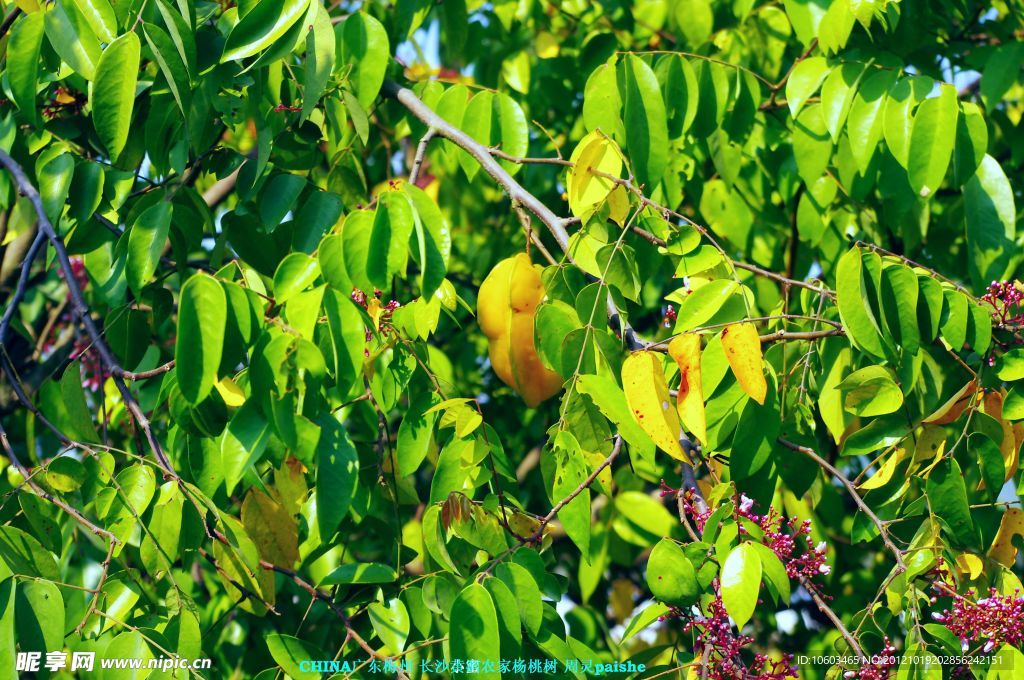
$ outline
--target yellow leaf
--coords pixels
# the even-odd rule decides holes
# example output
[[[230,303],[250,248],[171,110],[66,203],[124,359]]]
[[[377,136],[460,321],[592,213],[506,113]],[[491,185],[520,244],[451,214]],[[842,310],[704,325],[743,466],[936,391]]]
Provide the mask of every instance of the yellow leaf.
[[[944,427],[933,425],[925,425],[917,438],[914,457],[912,462],[913,466],[907,473],[909,477],[912,471],[915,476],[926,477],[941,459],[945,449],[947,435]],[[925,469],[914,471],[912,468],[924,463],[928,463]]]
[[[1008,508],[1003,515],[998,531],[989,550],[989,555],[1006,567],[1012,567],[1016,560],[1017,550],[1013,543],[1014,536],[1024,536],[1024,512],[1019,508]]]
[[[760,404],[764,403],[767,391],[767,384],[765,379],[760,339],[755,326],[749,321],[728,326],[721,332],[721,342],[728,361],[743,391]]]
[[[662,450],[678,460],[688,461],[679,443],[681,428],[676,410],[671,406],[669,391],[662,368],[659,354],[651,351],[637,351],[627,357],[622,366],[622,377],[623,387],[629,409],[640,426]]]
[[[226,405],[231,408],[236,408],[242,406],[246,399],[244,391],[229,377],[225,377],[215,383],[215,387]]]
[[[906,457],[906,449],[901,447],[895,451],[877,471],[868,479],[859,485],[859,488],[863,490],[869,490],[881,487],[891,481],[897,469],[899,464]]]
[[[680,383],[677,400],[678,413],[684,427],[690,432],[703,444],[707,442],[705,407],[702,390],[701,359],[701,350],[700,335],[693,333],[685,333],[676,337],[669,343],[668,353],[678,365],[680,373]]]
[[[17,5],[24,13],[29,14],[38,10],[39,6],[37,0],[15,0],[15,5]]]
[[[969,577],[970,581],[979,577],[983,571],[983,562],[978,556],[968,553],[962,553],[956,556],[957,567],[961,574]]]
[[[929,424],[943,425],[951,423],[959,417],[971,402],[977,391],[977,381],[971,380],[945,403],[922,422]]]
[[[572,166],[568,173],[566,185],[570,209],[573,214],[584,222],[590,217],[598,206],[605,201],[616,186],[615,182],[607,177],[597,175],[594,171],[618,178],[624,165],[621,152],[616,144],[599,131],[595,130],[584,137],[574,151],[570,159]]]
[[[261,558],[271,563],[285,567],[290,567],[299,560],[298,543],[298,528],[295,520],[277,500],[258,490],[251,489],[242,504],[241,515],[242,523],[258,549]]]
[[[628,219],[630,206],[629,199],[629,194],[626,188],[621,185],[617,185],[608,196],[608,204],[610,209],[609,218],[620,226],[624,226],[626,220]]]
[[[536,53],[538,58],[543,59],[553,58],[559,55],[560,51],[560,46],[558,38],[550,32],[543,31],[537,34],[536,47]]]

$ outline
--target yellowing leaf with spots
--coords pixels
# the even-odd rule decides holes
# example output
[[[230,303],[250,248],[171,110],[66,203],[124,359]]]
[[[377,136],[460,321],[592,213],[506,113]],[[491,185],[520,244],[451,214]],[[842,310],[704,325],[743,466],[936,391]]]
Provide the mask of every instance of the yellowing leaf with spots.
[[[627,357],[622,366],[622,378],[623,388],[628,406],[634,418],[656,445],[674,458],[683,461],[687,460],[679,443],[681,428],[676,409],[672,407],[667,383],[662,369],[660,355],[649,351],[637,351]]]
[[[989,551],[990,556],[1005,566],[1010,568],[1016,561],[1017,549],[1013,542],[1014,538],[1018,536],[1024,537],[1024,512],[1019,508],[1008,508],[1003,515],[998,531]]]
[[[743,391],[760,404],[764,403],[767,391],[767,383],[765,379],[760,339],[755,326],[748,322],[729,325],[722,331],[721,340],[728,362]]]
[[[868,490],[879,488],[891,481],[897,469],[899,464],[906,457],[906,449],[900,448],[893,452],[888,458],[871,477],[859,485],[859,489]]]
[[[570,209],[573,214],[585,222],[593,213],[609,196],[616,187],[615,182],[608,177],[602,176],[619,177],[623,166],[623,157],[617,144],[600,132],[595,130],[584,137],[574,151],[570,159],[572,166],[569,170],[566,185]]]
[[[684,427],[696,437],[703,445],[707,440],[705,407],[702,386],[701,363],[701,348],[700,335],[693,333],[684,333],[673,338],[668,347],[668,353],[677,364],[680,372],[680,382],[677,400],[678,413]]]

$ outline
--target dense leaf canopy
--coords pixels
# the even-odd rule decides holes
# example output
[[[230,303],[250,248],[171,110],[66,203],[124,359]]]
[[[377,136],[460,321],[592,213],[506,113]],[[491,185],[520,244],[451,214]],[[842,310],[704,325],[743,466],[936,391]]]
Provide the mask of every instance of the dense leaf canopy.
[[[1018,283],[1024,100],[1024,6],[1017,0],[981,4],[964,0],[493,0],[325,2],[321,0],[0,0],[0,240],[1,244],[0,415],[7,472],[0,478],[0,678],[14,677],[17,652],[91,652],[108,657],[211,659],[211,668],[147,671],[131,677],[373,677],[524,677],[837,678],[1019,678],[1024,671],[1019,447],[1024,440],[1024,285]]]

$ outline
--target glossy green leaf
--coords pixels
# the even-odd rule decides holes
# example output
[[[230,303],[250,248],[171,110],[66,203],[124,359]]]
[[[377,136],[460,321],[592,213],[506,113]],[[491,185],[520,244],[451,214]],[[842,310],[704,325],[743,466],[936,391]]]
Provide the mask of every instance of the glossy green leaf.
[[[307,668],[311,664],[303,664],[304,661],[321,660],[328,658],[324,652],[308,641],[289,635],[277,633],[268,633],[265,638],[266,643],[273,661],[292,678],[296,680],[314,680],[322,675]]]
[[[963,190],[967,244],[970,252],[969,269],[972,279],[978,287],[986,285],[991,281],[1004,279],[1013,258],[1018,249],[1015,243],[1017,214],[1013,190],[1007,177],[998,161],[987,154],[982,160],[976,172],[966,183]]]
[[[225,42],[221,62],[236,61],[252,56],[272,46],[274,42],[283,36],[293,24],[306,14],[310,0],[283,0],[279,2],[260,2],[235,25]]]
[[[40,66],[40,54],[44,32],[44,12],[35,12],[14,23],[7,46],[7,73],[13,101],[23,115],[33,124],[37,123],[39,118],[36,103]]]
[[[803,60],[796,64],[786,83],[785,89],[787,104],[791,114],[795,118],[799,113],[806,101],[816,93],[830,71],[827,61],[824,57],[814,56]]]
[[[678,544],[670,539],[664,538],[653,548],[647,563],[646,581],[651,592],[661,602],[675,607],[684,608],[693,604],[699,595],[700,589],[693,565]]]
[[[177,341],[175,347],[175,374],[183,396],[192,404],[197,404],[209,394],[216,379],[222,351],[227,312],[225,295],[222,288],[215,279],[205,274],[195,274],[183,285],[179,301],[177,329]]]
[[[376,98],[382,85],[390,56],[390,47],[386,31],[380,22],[365,12],[355,12],[334,29],[339,42],[337,50],[340,63],[347,73],[347,78],[360,104],[364,109],[368,109]]]
[[[757,552],[749,542],[742,542],[730,551],[722,566],[721,577],[721,591],[723,603],[728,613],[740,629],[750,620],[756,606],[761,584],[762,570],[761,561]]]
[[[963,474],[955,459],[945,458],[932,469],[927,481],[927,496],[929,505],[934,515],[944,526],[949,528],[948,536],[959,547],[977,547],[979,540],[969,507]]]
[[[494,679],[502,677],[496,669],[501,656],[499,645],[499,632],[497,618],[492,598],[484,586],[474,583],[463,589],[452,604],[448,620],[460,622],[450,629],[449,638],[450,653],[453,658],[491,661],[495,668],[492,672],[481,672],[472,674],[454,673],[452,677],[481,677]]]
[[[914,116],[909,145],[908,175],[912,187],[917,194],[923,197],[928,197],[938,189],[944,178],[949,166],[956,137],[956,129],[959,107],[955,88],[950,85],[943,85],[938,96],[927,99],[922,103]]]
[[[653,187],[661,178],[666,166],[668,135],[665,107],[655,74],[647,64],[636,55],[628,55],[622,63],[620,78],[622,82],[626,144],[637,180],[642,185]]]
[[[91,91],[90,102],[96,132],[112,159],[116,161],[126,144],[134,110],[136,84],[141,52],[141,45],[137,34],[129,32],[107,45],[98,62]]]
[[[173,206],[170,202],[161,200],[143,212],[134,223],[129,231],[127,273],[129,285],[138,298],[143,287],[151,281],[156,270],[167,241],[173,213]]]
[[[88,80],[94,79],[103,50],[95,33],[73,4],[69,4],[68,0],[56,0],[54,6],[44,13],[44,25],[46,35],[51,46],[68,66]],[[137,71],[137,64],[130,74],[124,74],[134,82]]]
[[[882,415],[894,412],[903,405],[903,394],[893,377],[891,371],[881,366],[869,366],[853,372],[842,381],[837,388],[843,393],[845,409],[856,415],[864,417]]]

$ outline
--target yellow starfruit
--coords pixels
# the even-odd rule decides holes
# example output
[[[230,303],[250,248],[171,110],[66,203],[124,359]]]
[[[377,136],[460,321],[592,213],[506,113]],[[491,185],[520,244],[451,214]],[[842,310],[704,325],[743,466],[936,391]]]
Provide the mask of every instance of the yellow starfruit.
[[[480,287],[478,298],[478,317],[481,328],[489,341],[489,356],[496,375],[519,394],[529,407],[534,407],[559,392],[563,383],[561,377],[542,363],[536,349],[534,333],[534,321],[537,307],[545,295],[540,273],[541,267],[532,263],[526,254],[521,253],[497,263]]]

